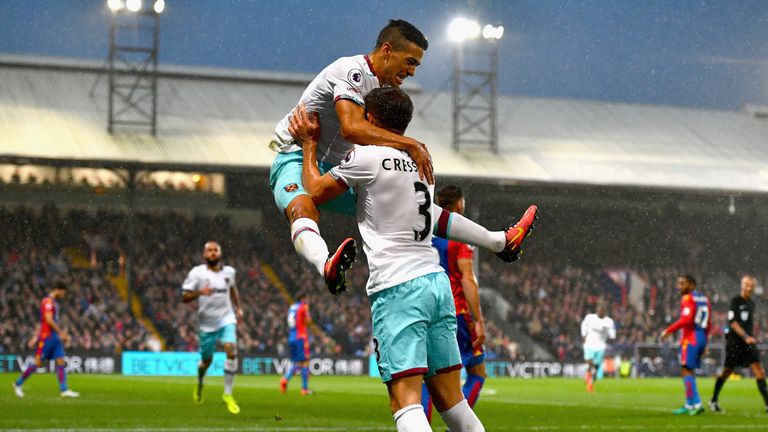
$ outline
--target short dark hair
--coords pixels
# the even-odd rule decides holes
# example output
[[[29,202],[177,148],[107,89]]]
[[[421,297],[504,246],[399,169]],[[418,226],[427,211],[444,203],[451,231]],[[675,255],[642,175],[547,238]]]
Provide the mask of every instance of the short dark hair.
[[[447,208],[452,207],[457,204],[460,200],[464,198],[462,189],[458,186],[454,185],[446,185],[437,192],[437,203],[440,207]]]
[[[406,130],[413,116],[413,104],[409,96],[401,89],[394,87],[382,87],[372,90],[364,99],[366,111],[372,114],[384,127],[396,130],[402,133]]]
[[[65,290],[65,292],[68,288],[68,286],[63,282],[57,282],[53,284],[53,289],[56,290]]]
[[[426,51],[428,47],[428,40],[421,31],[412,24],[402,19],[391,19],[387,25],[380,31],[376,41],[375,49],[380,48],[385,42],[389,42],[396,51],[404,48],[404,41],[408,41],[413,43],[417,46]]]
[[[691,275],[689,274],[682,274],[684,275],[680,275],[679,277],[685,280],[692,285],[695,286],[697,285],[696,279]]]
[[[306,296],[306,295],[305,291],[302,290],[297,293],[295,297],[297,302],[300,301],[302,301]]]

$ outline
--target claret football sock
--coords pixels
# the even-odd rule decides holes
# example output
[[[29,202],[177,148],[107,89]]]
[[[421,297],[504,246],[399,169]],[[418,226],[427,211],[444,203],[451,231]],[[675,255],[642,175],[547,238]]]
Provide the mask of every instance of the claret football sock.
[[[686,394],[686,405],[694,407],[701,403],[697,388],[695,377],[691,375],[683,377],[683,381],[685,386]]]
[[[16,382],[16,385],[19,386],[23,385],[24,382],[36,371],[37,367],[34,363],[26,368],[22,374]]]
[[[321,237],[319,228],[317,224],[314,220],[307,218],[299,218],[292,223],[291,228],[291,238],[296,251],[300,255],[316,268],[320,275],[324,275],[324,269],[325,263],[329,255],[329,251],[325,240]]]
[[[67,382],[66,374],[66,370],[64,365],[56,365],[55,369],[56,371],[57,378],[59,382],[60,387],[60,391],[64,392],[68,389]]]
[[[479,375],[472,374],[468,374],[465,383],[462,388],[462,391],[470,407],[473,409],[479,397],[480,392],[484,384],[485,378]]]

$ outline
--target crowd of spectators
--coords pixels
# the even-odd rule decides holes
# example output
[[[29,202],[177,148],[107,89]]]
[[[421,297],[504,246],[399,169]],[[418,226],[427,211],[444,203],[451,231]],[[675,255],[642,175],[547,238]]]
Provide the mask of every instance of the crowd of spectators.
[[[62,326],[70,336],[69,348],[107,352],[118,352],[122,350],[146,350],[149,336],[144,328],[133,318],[125,302],[118,298],[104,271],[98,268],[80,268],[72,264],[70,255],[64,252],[65,247],[74,243],[78,231],[87,223],[77,211],[64,217],[54,208],[46,207],[40,213],[21,208],[13,210],[0,208],[0,237],[3,241],[0,245],[0,314],[3,318],[0,322],[0,352],[22,353],[31,350],[40,320],[40,304],[43,297],[47,295],[54,283],[62,282],[68,286],[67,297],[59,303],[59,318]]]
[[[605,303],[610,317],[614,320],[618,335],[611,345],[611,352],[621,355],[632,355],[636,345],[657,343],[659,335],[664,328],[679,318],[680,295],[676,286],[677,276],[690,272],[672,268],[634,271],[648,286],[640,305],[627,302],[612,285],[604,268],[587,269],[558,263],[520,263],[515,267],[495,265],[491,261],[484,263],[481,272],[481,283],[498,290],[512,305],[510,322],[547,347],[559,361],[579,361],[582,357],[582,340],[580,324],[587,313],[595,313],[598,302]],[[727,293],[711,284],[716,275],[711,275],[699,278],[697,289],[709,297],[712,304],[711,342],[722,342],[727,328],[726,316],[730,299],[739,293],[738,281],[733,278],[733,286],[725,287]],[[768,315],[758,314],[755,331],[761,335],[768,327]],[[760,303],[761,294],[756,294],[752,299]]]
[[[302,291],[310,294],[310,311],[319,331],[314,333],[311,346],[314,355],[364,355],[370,353],[371,330],[369,305],[364,289],[368,269],[362,256],[349,275],[351,290],[339,296],[328,295],[321,278],[294,253],[284,221],[267,219],[257,226],[237,227],[229,217],[171,212],[136,214],[131,225],[122,211],[65,212],[49,206],[37,211],[21,208],[0,210],[0,234],[5,241],[0,246],[0,311],[5,319],[0,324],[0,351],[24,351],[39,319],[39,302],[54,281],[63,280],[70,286],[69,295],[62,305],[62,321],[72,336],[71,348],[106,351],[150,348],[150,335],[137,321],[109,281],[109,277],[124,275],[129,267],[132,275],[131,293],[140,299],[145,316],[154,323],[170,350],[191,351],[197,350],[196,303],[182,303],[180,287],[189,270],[202,262],[202,245],[210,239],[221,242],[224,262],[237,270],[237,285],[246,315],[238,331],[240,351],[255,355],[287,355],[287,315],[290,296]],[[632,270],[649,285],[641,304],[628,302],[607,285],[605,268],[555,256],[546,260],[534,256],[508,266],[493,259],[481,260],[480,285],[495,290],[512,305],[508,323],[494,322],[494,315],[487,312],[487,358],[524,359],[529,351],[504,330],[510,325],[530,336],[562,361],[577,361],[582,357],[580,323],[586,314],[594,311],[598,302],[605,302],[619,332],[612,348],[618,354],[630,354],[638,344],[656,342],[659,332],[678,317],[679,297],[675,284],[680,268],[635,265]],[[736,285],[727,295],[711,283],[719,273],[687,269],[700,277],[699,288],[713,300],[712,341],[723,339],[728,300],[739,291]],[[88,258],[88,266],[72,265],[73,249]],[[758,314],[757,334],[768,328],[768,314]],[[271,278],[267,266],[278,276]],[[332,235],[328,244],[337,244]]]

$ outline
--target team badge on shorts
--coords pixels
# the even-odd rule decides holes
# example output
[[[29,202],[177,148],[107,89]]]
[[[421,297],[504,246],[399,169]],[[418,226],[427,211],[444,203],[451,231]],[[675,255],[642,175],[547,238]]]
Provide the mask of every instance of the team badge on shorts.
[[[286,185],[284,188],[285,191],[290,193],[295,191],[298,190],[298,184],[294,183],[293,183]]]

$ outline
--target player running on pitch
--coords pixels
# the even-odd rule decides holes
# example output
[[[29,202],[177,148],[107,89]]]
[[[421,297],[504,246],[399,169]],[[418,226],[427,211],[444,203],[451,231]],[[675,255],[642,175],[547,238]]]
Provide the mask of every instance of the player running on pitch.
[[[57,283],[46,297],[41,301],[39,334],[35,344],[35,363],[28,366],[17,380],[12,384],[15,394],[20,398],[24,398],[23,384],[37,369],[43,366],[43,362],[51,359],[55,360],[55,369],[60,388],[60,396],[67,398],[77,398],[80,394],[69,389],[67,383],[66,370],[63,345],[68,342],[69,336],[59,325],[59,310],[58,300],[62,300],[66,296],[67,286],[62,283]]]
[[[733,298],[727,315],[729,326],[726,338],[726,354],[723,372],[717,378],[713,396],[709,404],[711,411],[722,412],[718,402],[719,394],[727,379],[736,367],[750,367],[756,379],[758,389],[764,401],[766,412],[768,412],[768,391],[766,387],[765,373],[760,361],[757,345],[757,339],[753,334],[753,328],[755,304],[751,299],[757,283],[754,277],[746,275],[741,279],[741,293]]]
[[[603,303],[599,303],[597,307],[596,313],[586,315],[581,324],[581,334],[584,339],[583,349],[584,351],[584,359],[587,363],[587,370],[585,378],[587,391],[593,392],[594,387],[594,382],[599,379],[602,379],[603,373],[602,366],[608,339],[616,339],[616,331],[614,322],[611,318],[607,316],[607,308]]]
[[[421,384],[424,377],[441,416],[451,430],[469,432],[485,430],[464,398],[460,383],[461,358],[456,340],[456,316],[448,278],[436,261],[431,246],[432,226],[437,206],[432,203],[433,187],[419,177],[415,163],[405,152],[382,146],[361,146],[349,153],[342,164],[321,176],[315,156],[317,116],[308,117],[302,105],[291,120],[291,131],[304,145],[303,179],[305,187],[316,202],[323,203],[346,192],[351,187],[356,188],[358,225],[369,264],[369,279],[366,288],[371,304],[375,350],[382,379],[388,386],[391,408],[398,431],[426,432],[431,430],[421,405]],[[397,88],[373,89],[366,97],[366,120],[401,135],[411,121],[413,106],[409,97]],[[529,233],[534,217],[534,211],[521,223],[523,236]]]
[[[296,303],[290,306],[288,313],[289,338],[288,340],[292,365],[289,370],[280,380],[280,391],[285,394],[289,382],[298,370],[301,370],[302,382],[302,387],[301,394],[306,396],[313,393],[308,387],[309,375],[309,363],[310,357],[309,338],[307,327],[312,321],[309,311],[310,298],[302,292],[296,296]]]
[[[684,406],[674,411],[674,414],[683,414],[696,415],[704,412],[696,384],[695,370],[700,367],[701,358],[705,350],[710,329],[711,319],[711,308],[709,299],[698,291],[696,291],[696,280],[690,275],[678,276],[677,285],[682,297],[680,318],[664,330],[659,338],[663,340],[678,330],[682,328],[682,337],[680,343],[680,352],[681,374],[685,387],[686,401]]]
[[[425,146],[414,139],[393,133],[366,121],[364,97],[372,90],[384,86],[400,87],[407,77],[413,76],[428,47],[428,40],[415,26],[403,20],[391,20],[380,32],[371,54],[340,58],[321,71],[303,92],[299,102],[305,105],[308,111],[318,113],[322,126],[317,145],[317,157],[322,173],[339,164],[353,148],[353,144],[385,146],[405,151],[411,156],[413,168],[418,170],[427,183],[433,183],[431,159]],[[307,193],[302,182],[302,149],[288,130],[293,110],[276,125],[275,138],[269,146],[278,152],[272,164],[269,180],[277,206],[286,216],[290,225],[291,239],[296,251],[322,275],[329,290],[334,293],[344,292],[346,271],[351,265],[354,246],[352,239],[348,239],[331,255],[318,227],[320,213],[315,203]],[[479,246],[494,252],[504,261],[511,262],[518,258],[523,237],[521,227],[511,226],[505,230],[491,232],[461,216],[438,210],[436,216],[440,223],[435,225],[436,235],[445,238],[449,232],[452,239]],[[353,215],[355,210],[355,196],[351,189],[322,208]]]
[[[457,340],[463,364],[467,374],[462,392],[470,407],[474,408],[486,379],[484,343],[485,339],[485,325],[480,301],[478,285],[474,270],[474,251],[471,246],[458,242],[432,237],[432,245],[439,256],[441,265],[449,277],[457,317]],[[447,185],[437,192],[437,204],[446,210],[463,216],[466,204],[463,192],[457,185]],[[432,409],[431,398],[425,383],[422,389],[422,402],[427,418],[431,423]]]
[[[196,403],[203,403],[203,380],[212,360],[217,341],[221,342],[226,353],[224,368],[225,379],[222,399],[230,413],[237,414],[241,411],[232,395],[234,378],[237,371],[237,346],[236,325],[238,321],[242,322],[243,314],[240,304],[239,294],[235,282],[236,272],[234,268],[220,263],[222,253],[220,245],[214,241],[209,241],[204,246],[203,256],[205,263],[194,267],[188,274],[182,286],[184,303],[198,300],[199,347],[202,359],[198,365],[198,381],[193,392],[193,398]]]

